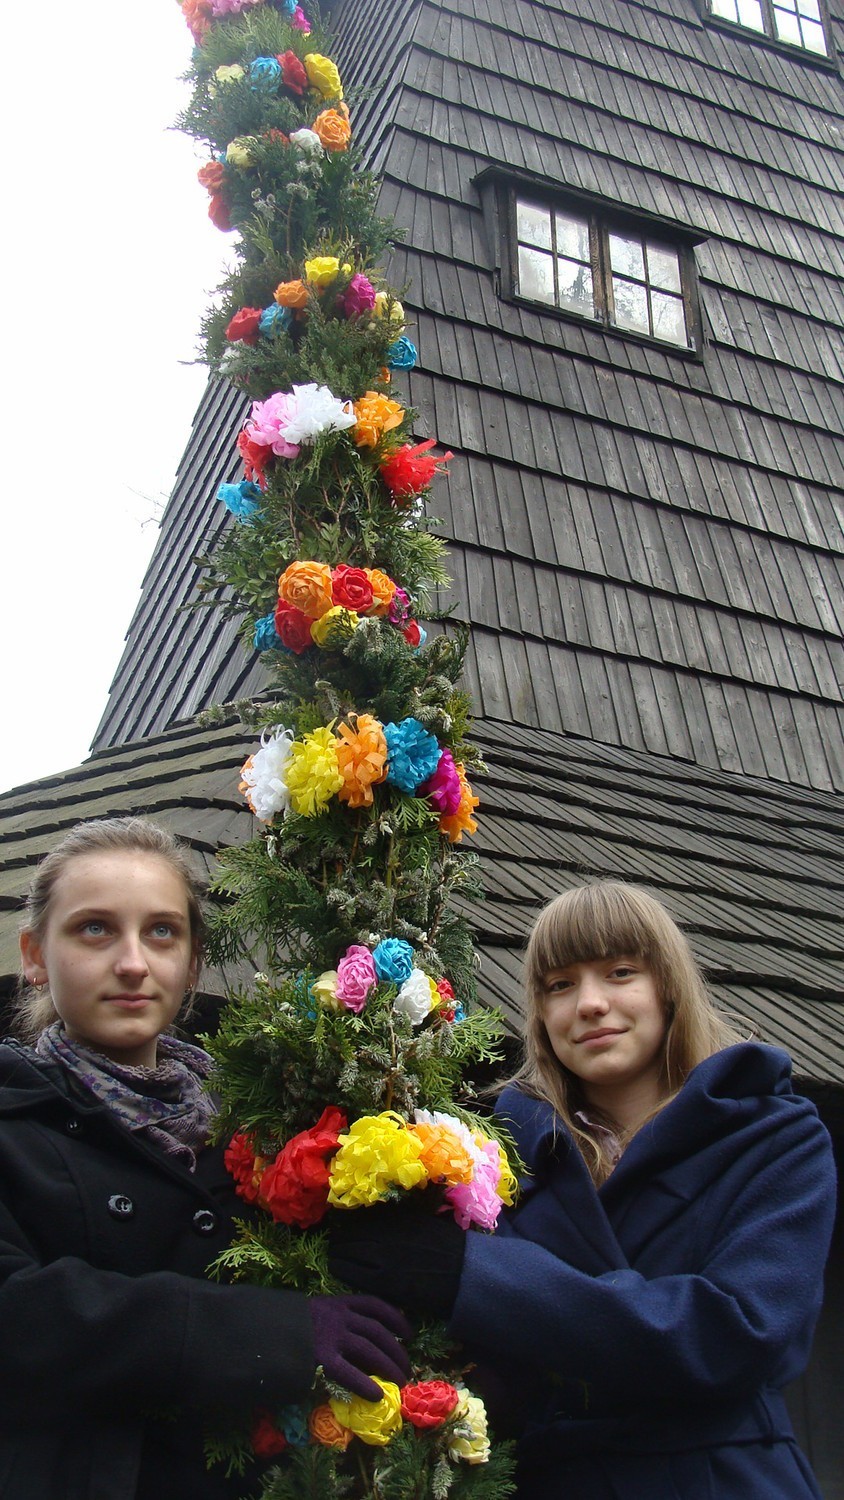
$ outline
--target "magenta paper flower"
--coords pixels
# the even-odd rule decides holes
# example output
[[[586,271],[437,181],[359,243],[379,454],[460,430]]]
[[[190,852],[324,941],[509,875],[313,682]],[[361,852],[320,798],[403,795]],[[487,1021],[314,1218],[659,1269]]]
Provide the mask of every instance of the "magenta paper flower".
[[[345,315],[348,319],[359,317],[362,313],[371,311],[375,304],[375,288],[366,276],[361,273],[356,273],[351,279],[342,297],[343,308]]]
[[[459,809],[462,792],[460,780],[451,752],[448,748],[443,748],[434,774],[419,788],[418,795],[427,796],[433,808],[442,815],[453,816]]]
[[[377,975],[371,951],[363,945],[351,945],[337,965],[336,997],[348,1009],[358,1014],[363,1010],[370,993],[377,982]]]
[[[455,1220],[466,1231],[473,1223],[486,1230],[494,1229],[503,1203],[497,1191],[501,1175],[501,1162],[497,1143],[490,1140],[481,1145],[476,1144],[477,1155],[473,1180],[467,1184],[458,1184],[446,1190],[445,1197],[453,1209]]]

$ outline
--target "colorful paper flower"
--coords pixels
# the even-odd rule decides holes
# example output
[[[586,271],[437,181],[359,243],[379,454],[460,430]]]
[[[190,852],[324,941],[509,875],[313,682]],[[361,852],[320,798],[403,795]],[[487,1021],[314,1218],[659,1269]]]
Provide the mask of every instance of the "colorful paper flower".
[[[340,1135],[347,1127],[347,1119],[343,1111],[328,1105],[314,1126],[293,1136],[264,1171],[260,1187],[260,1199],[275,1221],[305,1229],[320,1221],[327,1207],[330,1160],[337,1149]]]
[[[290,393],[273,393],[266,401],[253,403],[245,429],[250,441],[266,447],[279,457],[294,458],[299,454],[299,443],[286,438],[286,432],[295,413],[295,403]]]
[[[258,1201],[261,1177],[267,1165],[266,1159],[255,1154],[253,1139],[246,1132],[237,1132],[232,1138],[224,1153],[224,1164],[234,1180],[236,1193],[247,1202],[254,1203]]]
[[[452,815],[443,813],[439,820],[439,829],[453,842],[461,841],[464,832],[472,834],[477,830],[477,823],[472,813],[479,804],[479,798],[473,795],[462,764],[458,763],[454,766],[460,782],[460,801],[456,812]]]
[[[319,1004],[328,1008],[338,1010],[342,1008],[341,1003],[337,997],[337,970],[325,970],[311,984],[309,992],[313,999]]]
[[[214,71],[214,80],[217,85],[223,86],[239,82],[245,77],[245,70],[239,63],[227,65],[221,65]]]
[[[336,995],[346,1009],[358,1014],[364,1009],[367,1000],[377,981],[377,977],[371,951],[363,945],[352,944],[337,964],[337,976]]]
[[[387,613],[396,590],[396,583],[379,569],[364,569],[369,582],[373,597],[373,604],[370,611],[373,615],[382,616]]]
[[[282,73],[281,66],[275,56],[259,56],[252,61],[249,68],[249,82],[253,91],[267,94],[276,92]]]
[[[259,334],[259,328],[262,310],[258,308],[245,307],[238,310],[229,321],[225,331],[226,338],[231,342],[243,342],[249,345],[257,345]]]
[[[285,1450],[288,1445],[285,1435],[276,1425],[269,1410],[262,1408],[255,1414],[250,1431],[250,1440],[253,1451],[259,1458],[270,1458],[277,1456]]]
[[[404,1385],[400,1391],[402,1418],[421,1431],[443,1426],[458,1405],[460,1398],[457,1388],[444,1380],[431,1380]]]
[[[420,1161],[421,1145],[409,1131],[403,1119],[393,1112],[385,1111],[378,1115],[360,1117],[340,1138],[340,1147],[331,1164],[329,1203],[337,1207],[352,1208],[371,1205],[381,1199],[393,1186],[411,1190],[425,1181],[425,1170]]]
[[[223,163],[216,158],[202,165],[197,174],[198,182],[211,194],[218,193],[222,187],[225,180],[225,168]]]
[[[405,313],[402,303],[390,294],[384,291],[377,292],[373,311],[377,317],[387,319],[395,329],[397,337],[400,333],[405,323]]]
[[[303,95],[308,85],[308,75],[299,57],[293,51],[289,50],[277,56],[281,71],[281,77],[282,85],[298,96]]]
[[[335,738],[331,729],[325,726],[305,735],[303,740],[293,742],[285,771],[286,780],[292,810],[302,816],[313,817],[321,813],[344,783],[338,769]]]
[[[421,784],[435,772],[440,756],[440,747],[435,736],[429,733],[415,717],[409,717],[397,723],[389,723],[384,726],[389,758],[387,780],[409,795],[413,795]]]
[[[427,639],[427,633],[417,620],[409,620],[402,628],[401,632],[405,640],[411,647],[414,651],[419,651],[424,645]]]
[[[274,649],[281,649],[284,645],[275,628],[274,616],[270,614],[256,620],[253,633],[253,641],[254,649],[259,652]]]
[[[322,145],[318,135],[306,126],[290,133],[290,144],[304,155],[311,158],[321,158],[324,153]]]
[[[278,586],[279,597],[288,604],[298,609],[312,621],[317,619],[332,607],[333,600],[333,583],[331,570],[326,564],[306,560],[292,562],[280,576]]]
[[[221,193],[214,192],[211,197],[208,209],[208,216],[217,228],[224,232],[231,231],[234,227],[231,219],[229,207]]]
[[[195,42],[199,45],[203,40],[209,28],[212,15],[211,0],[182,0],[181,9]]]
[[[375,299],[375,290],[369,279],[362,273],[355,273],[338,302],[347,319],[356,318],[373,308]]]
[[[340,1449],[344,1451],[352,1440],[354,1435],[350,1428],[342,1426],[327,1403],[312,1409],[308,1419],[308,1427],[312,1440],[323,1447]]]
[[[279,599],[274,615],[274,628],[284,647],[299,656],[312,645],[311,630],[312,620],[299,609]]]
[[[287,282],[282,282],[275,288],[274,297],[277,304],[284,308],[299,310],[303,309],[307,306],[309,294],[306,285],[300,279]]]
[[[343,91],[339,71],[332,60],[318,53],[307,53],[304,58],[304,65],[310,85],[325,99],[343,99]]]
[[[343,606],[334,605],[317,619],[311,622],[310,631],[312,641],[321,648],[340,647],[348,641],[360,622],[359,614]]]
[[[403,445],[383,460],[379,466],[382,478],[394,501],[407,501],[413,499],[429,486],[435,476],[447,472],[445,465],[454,455],[449,451],[441,456],[433,455],[429,451],[435,444],[436,439],[428,439],[415,446]]]
[[[342,401],[333,395],[326,385],[309,384],[292,386],[293,410],[285,425],[285,435],[289,441],[298,444],[309,443],[322,434],[332,431],[342,431],[354,426],[355,419],[351,404]]]
[[[371,715],[362,714],[350,717],[349,722],[341,723],[337,730],[337,761],[343,784],[338,793],[338,798],[352,807],[371,806],[373,801],[372,785],[381,783],[386,775],[387,745],[380,722]]]
[[[311,26],[301,5],[297,4],[294,9],[291,19],[291,23],[294,29],[298,30],[305,35],[311,34]]]
[[[281,333],[288,330],[292,322],[292,314],[289,308],[273,303],[261,311],[258,326],[259,334],[267,339],[275,338]]]
[[[243,170],[250,168],[253,161],[252,150],[255,144],[254,140],[249,137],[238,137],[229,143],[226,149],[226,162]]]
[[[310,1442],[310,1436],[307,1418],[307,1411],[303,1405],[295,1403],[289,1403],[282,1407],[276,1414],[276,1419],[283,1432],[290,1446],[299,1448],[308,1446]]]
[[[391,937],[380,941],[373,951],[373,959],[378,977],[381,982],[390,983],[400,986],[410,977],[414,967],[414,951],[411,945],[404,940]]]
[[[439,998],[434,982],[424,971],[415,968],[401,986],[393,1003],[393,1010],[408,1019],[413,1027],[421,1025],[433,1009],[438,1008]]]
[[[355,420],[355,440],[358,446],[375,446],[383,435],[401,424],[404,419],[405,413],[401,405],[380,393],[370,390],[354,404]]]
[[[458,1419],[449,1433],[448,1442],[448,1455],[454,1461],[462,1460],[470,1464],[486,1463],[489,1459],[490,1453],[486,1410],[481,1399],[471,1395],[464,1390],[459,1393]]]
[[[426,796],[435,810],[448,816],[453,816],[458,813],[463,793],[460,778],[451,751],[444,746],[435,772],[420,789],[420,795]]]
[[[346,1400],[331,1398],[328,1404],[336,1420],[368,1446],[385,1446],[402,1425],[400,1387],[375,1376],[374,1380],[384,1393],[380,1401],[373,1402],[355,1395]]]
[[[445,1117],[438,1115],[434,1121],[423,1112],[417,1112],[409,1129],[417,1136],[422,1146],[421,1159],[430,1182],[451,1186],[470,1182],[474,1174],[475,1156],[452,1126],[452,1122],[442,1123]]]
[[[410,598],[406,590],[398,586],[394,588],[393,595],[388,610],[388,617],[391,623],[401,627],[407,623],[409,617],[411,605]]]
[[[476,1152],[474,1172],[470,1183],[454,1185],[446,1190],[445,1197],[452,1207],[456,1221],[464,1230],[474,1225],[486,1230],[494,1229],[501,1211],[503,1199],[498,1189],[502,1176],[501,1152],[498,1143],[484,1138],[482,1143],[475,1137]]]
[[[413,342],[406,335],[401,335],[390,347],[387,352],[387,363],[389,368],[394,369],[409,370],[415,367],[418,359],[418,352]]]
[[[240,788],[253,812],[261,821],[268,822],[278,813],[286,811],[290,803],[290,799],[286,781],[292,746],[292,736],[290,730],[278,729],[271,732],[263,731],[260,749],[249,757],[242,767]]]
[[[317,256],[305,261],[304,267],[306,281],[320,289],[326,288],[336,280],[340,270],[340,263],[338,258],[333,256]]]
[[[334,603],[363,614],[370,610],[374,601],[372,584],[367,570],[341,564],[332,570],[332,590]]]
[[[242,481],[238,483],[224,483],[219,486],[216,498],[223,503],[229,512],[241,521],[247,521],[258,511],[263,494],[257,485],[249,481]]]
[[[313,123],[313,129],[326,151],[343,151],[348,149],[351,137],[351,128],[348,118],[335,109],[326,109],[317,116]]]
[[[268,447],[251,439],[249,433],[244,429],[239,434],[237,440],[237,447],[243,462],[246,475],[249,481],[255,481],[262,489],[266,481],[265,470],[271,451]]]

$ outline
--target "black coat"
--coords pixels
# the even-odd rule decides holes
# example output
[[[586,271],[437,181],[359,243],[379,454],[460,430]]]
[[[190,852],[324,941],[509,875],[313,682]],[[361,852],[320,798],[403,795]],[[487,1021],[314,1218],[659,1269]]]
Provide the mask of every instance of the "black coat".
[[[72,1083],[67,1074],[15,1043],[2,1043],[0,1051],[0,1493],[3,1500],[211,1500],[248,1491],[243,1481],[226,1483],[221,1469],[206,1471],[201,1444],[202,1425],[215,1411],[248,1413],[259,1405],[304,1400],[310,1388],[315,1362],[307,1301],[299,1293],[211,1283],[204,1279],[207,1266],[232,1237],[232,1216],[244,1213],[217,1147],[202,1151],[194,1174],[120,1125],[110,1111]]]

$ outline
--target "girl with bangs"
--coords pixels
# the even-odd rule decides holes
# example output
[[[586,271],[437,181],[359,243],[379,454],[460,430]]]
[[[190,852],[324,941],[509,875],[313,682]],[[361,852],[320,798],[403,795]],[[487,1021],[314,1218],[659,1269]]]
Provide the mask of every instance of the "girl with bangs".
[[[741,1038],[714,1007],[687,941],[664,907],[642,889],[613,882],[598,882],[560,894],[541,914],[529,938],[525,960],[526,1017],[523,1065],[497,1098],[497,1114],[513,1135],[527,1169],[518,1203],[494,1235],[464,1234],[451,1219],[420,1213],[420,1202],[347,1216],[334,1235],[333,1270],[360,1290],[376,1290],[408,1311],[442,1317],[489,1374],[490,1404],[519,1440],[518,1496],[526,1500],[819,1500],[819,1490],[793,1435],[781,1392],[806,1367],[834,1216],[835,1184],[830,1141],[813,1105],[793,1092],[787,1054]]]

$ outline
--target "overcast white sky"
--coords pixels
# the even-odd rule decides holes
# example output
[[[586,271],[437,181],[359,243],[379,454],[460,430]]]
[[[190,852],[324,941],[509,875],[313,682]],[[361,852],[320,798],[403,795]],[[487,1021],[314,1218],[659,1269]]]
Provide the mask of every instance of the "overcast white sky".
[[[229,241],[207,219],[207,196],[195,180],[202,155],[190,140],[169,129],[185,95],[179,80],[193,45],[176,0],[42,0],[3,8],[7,50],[0,110],[3,143],[2,342],[5,486],[0,551],[0,791],[77,765],[85,758],[104,706],[165,503],[205,381],[204,368],[193,364],[199,319],[229,253]]]

